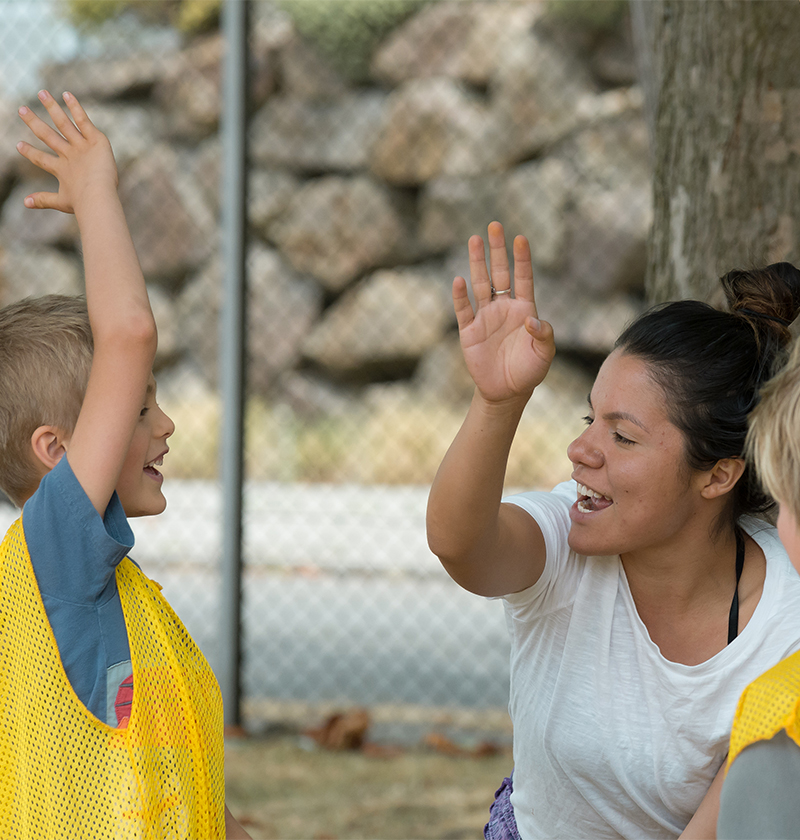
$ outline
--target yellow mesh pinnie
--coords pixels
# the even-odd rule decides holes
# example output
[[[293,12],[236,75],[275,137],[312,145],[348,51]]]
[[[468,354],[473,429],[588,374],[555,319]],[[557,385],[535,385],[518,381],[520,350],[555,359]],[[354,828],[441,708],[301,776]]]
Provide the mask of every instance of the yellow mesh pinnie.
[[[734,718],[728,761],[728,767],[743,749],[759,740],[769,740],[782,730],[786,731],[789,737],[800,746],[800,651],[780,662],[748,685],[741,695]]]
[[[134,694],[130,720],[126,728],[114,729],[92,715],[77,698],[66,676],[35,580],[20,519],[9,530],[0,548],[0,837],[63,840],[67,838],[104,838],[148,840],[202,840],[224,837],[224,782],[221,695],[208,663],[157,588],[127,557],[119,566],[116,575],[131,648]]]

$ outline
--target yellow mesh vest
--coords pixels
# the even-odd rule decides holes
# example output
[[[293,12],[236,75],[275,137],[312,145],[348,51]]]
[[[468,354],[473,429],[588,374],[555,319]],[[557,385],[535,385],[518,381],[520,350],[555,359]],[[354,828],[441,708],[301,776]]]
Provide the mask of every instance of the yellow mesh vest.
[[[92,715],[77,698],[62,667],[54,637],[39,594],[19,519],[9,530],[0,548],[0,838],[68,839],[122,838],[202,840],[224,837],[224,801],[222,705],[218,684],[207,662],[157,588],[128,558],[119,565],[116,574],[131,650],[135,696],[127,729],[113,729]]]
[[[768,740],[784,729],[792,740],[800,747],[800,651],[780,662],[745,688],[739,700],[733,723],[728,761],[728,767],[743,749],[759,740]]]

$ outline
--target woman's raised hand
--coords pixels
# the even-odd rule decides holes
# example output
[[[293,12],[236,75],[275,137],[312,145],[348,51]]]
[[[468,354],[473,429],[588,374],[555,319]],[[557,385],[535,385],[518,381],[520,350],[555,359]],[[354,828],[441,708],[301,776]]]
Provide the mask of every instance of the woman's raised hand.
[[[534,296],[530,248],[526,237],[517,236],[513,242],[514,265],[514,295],[510,295],[511,279],[503,228],[498,221],[488,225],[489,271],[486,264],[483,239],[475,234],[469,241],[470,278],[475,300],[474,310],[468,296],[466,279],[456,276],[453,285],[453,298],[462,348],[468,370],[485,401],[496,403],[529,398],[535,387],[543,381],[555,353],[553,330],[549,323],[538,319]]]

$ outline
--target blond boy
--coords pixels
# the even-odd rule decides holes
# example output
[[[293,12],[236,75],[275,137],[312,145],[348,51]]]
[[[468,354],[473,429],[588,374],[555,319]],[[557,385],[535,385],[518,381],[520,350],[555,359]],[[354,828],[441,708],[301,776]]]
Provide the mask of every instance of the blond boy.
[[[23,106],[18,114],[50,153],[22,142],[16,147],[26,159],[58,179],[58,193],[36,193],[24,199],[27,207],[74,213],[81,233],[85,271],[86,300],[52,296],[22,301],[0,312],[0,486],[23,511],[0,547],[0,837],[202,837],[247,836],[225,809],[221,706],[218,686],[204,658],[154,585],[126,555],[134,542],[126,517],[159,514],[166,506],[159,469],[175,426],[158,406],[152,370],[158,337],[144,282],[117,192],[117,169],[108,139],[93,125],[74,96],[63,94],[72,120],[48,92],[38,94],[56,129]]]
[[[727,774],[722,790],[717,836],[723,840],[762,838],[800,838],[800,707],[800,651],[791,655],[750,684],[741,695],[732,730]],[[800,343],[795,343],[787,363],[763,389],[760,402],[751,416],[747,447],[765,488],[779,504],[778,533],[794,567],[800,574]],[[771,585],[768,577],[763,586]]]

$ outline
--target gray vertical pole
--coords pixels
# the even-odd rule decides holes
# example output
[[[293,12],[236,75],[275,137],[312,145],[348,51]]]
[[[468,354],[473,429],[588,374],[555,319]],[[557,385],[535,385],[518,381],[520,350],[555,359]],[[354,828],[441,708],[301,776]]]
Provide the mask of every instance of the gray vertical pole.
[[[246,194],[247,0],[225,0],[222,12],[222,25],[225,42],[225,53],[221,124],[223,161],[221,190],[222,224],[223,294],[220,328],[220,378],[223,407],[220,448],[223,501],[221,624],[221,658],[219,674],[224,704],[224,721],[227,726],[239,726],[241,718],[240,707],[242,522],[245,326],[244,309],[246,286],[245,259]]]

